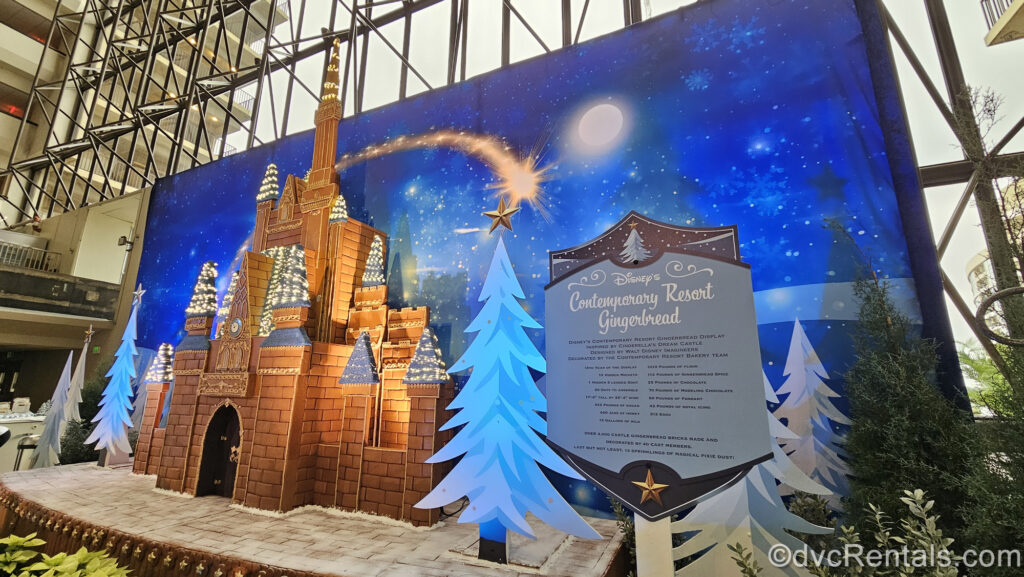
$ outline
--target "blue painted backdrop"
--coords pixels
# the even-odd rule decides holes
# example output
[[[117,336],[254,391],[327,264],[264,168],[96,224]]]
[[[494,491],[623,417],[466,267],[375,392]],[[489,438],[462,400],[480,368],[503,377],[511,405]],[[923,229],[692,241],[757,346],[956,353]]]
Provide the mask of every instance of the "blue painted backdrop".
[[[339,131],[339,155],[408,135],[449,128],[502,138],[517,155],[539,150],[541,166],[550,166],[544,189],[546,215],[528,206],[513,218],[514,232],[504,238],[527,297],[526,310],[543,321],[543,287],[548,281],[547,251],[577,245],[600,234],[631,210],[678,225],[738,225],[743,258],[752,265],[765,369],[778,388],[794,322],[799,317],[837,390],[842,390],[841,373],[853,361],[850,338],[857,310],[849,289],[865,262],[894,283],[909,315],[921,318],[904,224],[927,230],[922,214],[907,214],[905,197],[919,195],[915,189],[896,190],[893,173],[908,172],[909,148],[888,149],[875,93],[863,27],[853,0],[791,0],[763,4],[737,0],[710,0],[626,30],[343,121]],[[399,152],[348,168],[340,175],[352,216],[390,233],[389,279],[396,301],[429,305],[449,362],[465,348],[463,330],[478,310],[477,296],[495,243],[480,212],[496,208],[491,169],[478,159],[446,148]],[[221,293],[249,242],[255,214],[255,198],[266,164],[276,162],[281,173],[304,175],[311,158],[312,132],[304,133],[159,181],[152,196],[139,281],[148,291],[139,324],[139,344],[152,348],[182,338],[183,312],[202,261],[219,262]],[[603,509],[604,499],[586,484],[562,482],[577,505]],[[935,295],[935,275],[918,265],[917,285]],[[826,219],[836,219],[846,231],[840,235],[825,227]],[[543,332],[534,335],[542,348]]]

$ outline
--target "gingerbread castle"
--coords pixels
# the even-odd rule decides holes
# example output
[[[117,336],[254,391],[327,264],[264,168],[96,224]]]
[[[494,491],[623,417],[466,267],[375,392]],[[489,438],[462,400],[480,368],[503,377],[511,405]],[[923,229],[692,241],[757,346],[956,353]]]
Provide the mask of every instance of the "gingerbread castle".
[[[452,383],[443,369],[426,307],[390,309],[383,274],[385,233],[348,217],[345,198],[340,194],[335,162],[341,106],[337,96],[339,47],[334,45],[315,119],[315,142],[311,169],[304,180],[289,174],[279,198],[275,166],[269,166],[259,193],[253,246],[243,259],[219,314],[211,281],[217,275],[211,266],[205,267],[185,317],[186,338],[178,345],[173,365],[175,384],[165,429],[157,426],[169,383],[150,382],[133,471],[157,476],[157,488],[198,495],[220,494],[241,505],[277,512],[312,505],[369,512],[428,526],[438,521],[438,511],[412,508],[443,476],[442,466],[424,462],[448,440],[437,428],[448,419],[444,409],[453,396]],[[216,335],[210,339],[214,316],[221,316]]]

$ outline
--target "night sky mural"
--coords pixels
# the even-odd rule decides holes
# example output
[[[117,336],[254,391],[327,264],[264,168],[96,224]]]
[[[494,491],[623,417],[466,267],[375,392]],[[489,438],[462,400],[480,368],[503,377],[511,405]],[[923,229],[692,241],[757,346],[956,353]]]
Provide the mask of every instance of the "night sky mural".
[[[496,208],[501,162],[532,166],[542,183],[539,204],[524,203],[503,239],[527,297],[524,308],[543,323],[544,286],[548,281],[548,251],[574,246],[601,234],[631,210],[680,226],[738,225],[742,259],[751,264],[766,375],[779,388],[795,322],[799,318],[835,389],[842,392],[841,373],[853,361],[850,341],[857,310],[850,285],[869,266],[891,282],[910,316],[920,320],[909,254],[860,20],[852,0],[796,0],[767,3],[710,0],[604,37],[342,121],[339,131],[341,189],[352,217],[389,233],[386,268],[393,304],[430,305],[436,331],[449,363],[465,349],[463,330],[479,309],[477,297],[496,242],[482,212]],[[151,349],[183,337],[183,312],[203,261],[218,262],[221,295],[249,244],[255,220],[255,198],[267,164],[274,161],[281,174],[305,175],[312,155],[310,131],[159,181],[152,195],[139,280],[148,292],[139,322],[139,343]],[[604,496],[583,482],[561,484],[579,506],[605,510]],[[458,140],[458,144],[413,146],[409,141],[442,131]],[[543,351],[543,331],[534,340]]]

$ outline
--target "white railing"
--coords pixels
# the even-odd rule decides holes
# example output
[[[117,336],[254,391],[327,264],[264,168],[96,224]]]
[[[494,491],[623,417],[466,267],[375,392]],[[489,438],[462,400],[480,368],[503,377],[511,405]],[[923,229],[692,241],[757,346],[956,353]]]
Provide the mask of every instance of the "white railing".
[[[58,272],[62,254],[46,250],[0,241],[0,265],[17,267],[48,272]]]
[[[1014,0],[981,0],[981,4],[985,17],[987,25],[991,29],[1011,5]]]

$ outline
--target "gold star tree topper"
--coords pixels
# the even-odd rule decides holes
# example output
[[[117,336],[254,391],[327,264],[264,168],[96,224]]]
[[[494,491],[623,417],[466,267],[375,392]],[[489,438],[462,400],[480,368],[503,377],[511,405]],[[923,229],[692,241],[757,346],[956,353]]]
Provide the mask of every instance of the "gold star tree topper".
[[[499,199],[499,205],[497,210],[487,211],[482,214],[492,219],[492,223],[490,228],[489,233],[493,233],[499,226],[503,226],[511,231],[512,226],[509,218],[520,210],[519,206],[511,207],[506,204],[504,196]]]
[[[140,302],[146,290],[143,289],[141,284],[139,284],[137,290],[133,294],[133,304],[136,302]]]
[[[659,505],[663,505],[660,494],[668,485],[654,482],[652,471],[649,468],[644,482],[635,481],[631,482],[642,490],[641,505],[649,500],[653,500]]]

